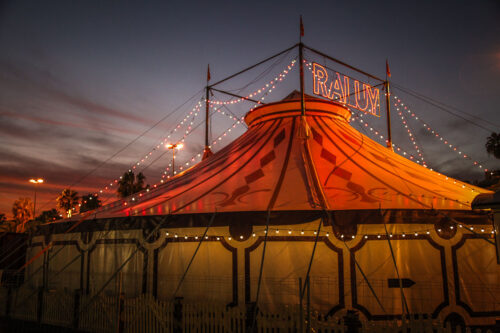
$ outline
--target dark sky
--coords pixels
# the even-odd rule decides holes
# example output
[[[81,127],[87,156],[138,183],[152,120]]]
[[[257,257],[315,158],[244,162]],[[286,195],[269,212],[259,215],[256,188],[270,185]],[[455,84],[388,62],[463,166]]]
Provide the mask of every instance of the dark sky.
[[[32,177],[43,177],[47,182],[38,188],[38,210],[55,207],[54,197],[65,187],[78,181],[105,161],[109,160],[74,187],[81,194],[97,191],[118,177],[143,157],[187,115],[201,98],[206,76],[206,65],[210,63],[212,79],[218,80],[296,43],[298,38],[298,18],[302,13],[305,27],[304,43],[380,77],[385,76],[385,60],[389,60],[395,92],[416,114],[449,141],[471,156],[472,160],[463,159],[429,134],[418,121],[409,121],[429,166],[453,176],[471,180],[482,178],[482,172],[471,163],[479,161],[490,169],[499,167],[499,162],[485,153],[484,144],[491,131],[500,131],[500,3],[496,1],[324,1],[229,1],[225,2],[153,1],[3,1],[0,7],[0,174],[0,212],[9,214],[13,201],[19,197],[33,197]],[[291,53],[222,86],[241,94],[247,94],[260,87],[282,71],[297,54]],[[170,160],[170,154],[164,150],[154,152],[139,168],[149,165],[144,171],[150,184],[157,183]],[[198,126],[186,141],[186,149],[180,152],[176,161],[184,163],[200,152],[203,145],[203,126]],[[284,82],[266,97],[266,101],[278,100],[298,86],[298,71],[294,68]],[[398,86],[405,90],[411,90],[452,107],[464,120],[398,90]],[[398,118],[393,114],[394,141],[409,152],[415,152]],[[233,124],[233,120],[219,113],[213,116],[212,137],[216,138]],[[213,149],[217,150],[245,131],[245,126],[237,125]],[[229,110],[240,117],[253,105],[241,103]],[[385,117],[369,119],[374,128],[385,132]],[[166,119],[114,156],[120,150],[167,115]],[[324,63],[324,59],[306,53],[306,59]],[[306,71],[307,92],[311,93],[310,72]],[[355,75],[340,66],[329,63],[336,70]],[[183,136],[180,129],[169,140],[178,140]],[[192,120],[194,128],[202,120],[199,116]]]

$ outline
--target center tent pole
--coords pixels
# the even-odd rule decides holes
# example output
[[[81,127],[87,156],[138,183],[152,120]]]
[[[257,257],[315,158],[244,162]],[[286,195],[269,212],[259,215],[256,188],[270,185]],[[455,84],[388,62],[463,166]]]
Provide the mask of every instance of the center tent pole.
[[[299,49],[299,53],[300,83],[300,90],[301,112],[301,125],[299,128],[298,134],[299,138],[308,140],[309,136],[309,125],[308,127],[305,111],[305,105],[304,82],[304,67],[303,69],[304,60],[303,53],[304,45],[302,42],[302,38],[304,35],[304,28],[302,20],[302,16],[300,16],[300,25],[299,43],[298,45]]]
[[[391,128],[390,107],[390,87],[388,79],[384,84],[386,93],[386,108],[387,128],[388,137],[387,142],[387,148],[388,148],[392,150],[392,137]]]
[[[210,107],[210,99],[209,101],[210,89],[209,82],[211,77],[210,76],[210,69],[208,64],[207,71],[207,82],[205,90],[206,90],[206,95],[205,99],[206,105],[206,110],[205,131],[205,145],[202,160],[204,160],[214,154],[212,152],[210,149],[209,144],[209,121],[210,117],[209,113]]]
[[[390,114],[390,90],[389,79],[391,75],[387,59],[386,61],[386,79],[384,83],[386,94],[386,106],[387,128],[388,134],[387,147],[393,151],[392,142],[391,119]]]

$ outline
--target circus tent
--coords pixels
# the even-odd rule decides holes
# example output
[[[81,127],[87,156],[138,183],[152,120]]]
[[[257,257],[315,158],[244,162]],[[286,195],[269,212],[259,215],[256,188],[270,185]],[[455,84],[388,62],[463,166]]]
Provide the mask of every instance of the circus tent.
[[[25,288],[45,288],[57,290],[61,299],[74,297],[73,291],[78,291],[82,308],[98,313],[105,296],[119,292],[130,298],[148,295],[157,300],[166,301],[182,298],[183,302],[208,302],[252,308],[256,304],[262,309],[273,311],[284,306],[302,304],[306,282],[310,291],[308,304],[326,316],[343,315],[354,308],[365,320],[384,320],[400,318],[403,313],[424,313],[434,318],[458,318],[469,325],[492,324],[500,313],[500,305],[498,301],[500,269],[496,261],[489,211],[470,209],[474,198],[489,191],[449,177],[405,158],[356,130],[351,124],[351,109],[340,103],[305,95],[294,92],[281,101],[262,105],[250,110],[244,118],[249,130],[219,151],[161,184],[85,213],[40,227],[31,239],[28,251]],[[207,84],[207,123],[209,109]]]
[[[448,177],[408,160],[357,131],[349,125],[350,110],[340,104],[311,97],[306,98],[306,118],[300,118],[301,111],[299,93],[294,93],[283,101],[262,106],[251,111],[245,117],[249,130],[216,154],[180,174],[157,188],[139,193],[99,209],[94,216],[100,218],[153,215],[224,212],[337,210],[410,209],[470,210],[472,199],[477,195],[488,191]],[[308,137],[306,141],[300,137],[305,125]]]

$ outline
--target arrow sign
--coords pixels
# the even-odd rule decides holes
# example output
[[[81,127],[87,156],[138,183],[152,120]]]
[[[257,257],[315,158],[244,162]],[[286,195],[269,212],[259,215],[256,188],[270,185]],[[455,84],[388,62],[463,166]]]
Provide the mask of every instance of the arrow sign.
[[[402,288],[408,288],[412,287],[415,283],[413,280],[406,278],[402,278],[401,280]],[[391,288],[399,288],[399,280],[396,278],[389,278],[388,281],[388,287]]]

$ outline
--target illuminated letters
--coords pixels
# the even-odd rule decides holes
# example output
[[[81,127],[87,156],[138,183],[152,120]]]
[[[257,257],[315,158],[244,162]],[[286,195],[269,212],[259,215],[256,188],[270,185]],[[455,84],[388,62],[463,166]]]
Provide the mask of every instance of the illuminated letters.
[[[380,93],[379,89],[351,78],[345,75],[335,72],[330,77],[326,68],[316,63],[313,63],[313,90],[315,94],[343,104],[378,117],[380,116]]]

